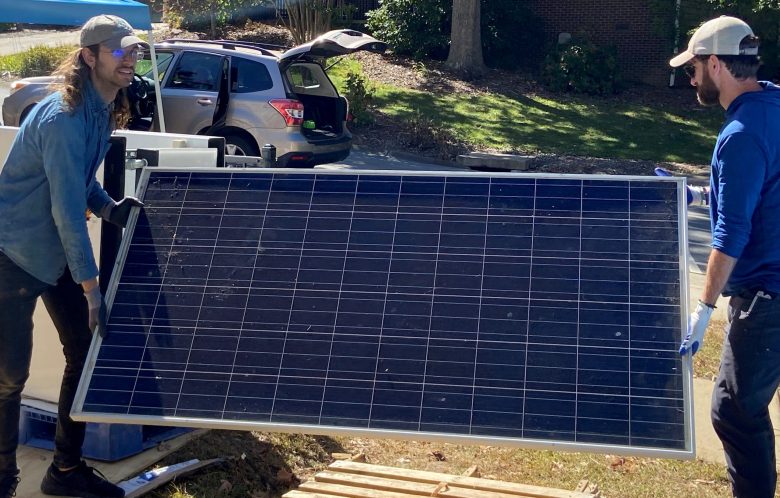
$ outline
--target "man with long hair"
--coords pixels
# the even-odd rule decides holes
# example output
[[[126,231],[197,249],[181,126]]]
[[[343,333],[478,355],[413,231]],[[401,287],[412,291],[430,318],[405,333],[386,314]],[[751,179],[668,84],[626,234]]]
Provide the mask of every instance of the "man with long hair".
[[[685,65],[701,105],[720,105],[726,112],[726,120],[719,133],[712,158],[709,196],[713,239],[706,275],[706,283],[696,308],[689,318],[687,335],[680,348],[680,355],[695,354],[700,347],[717,298],[721,293],[728,297],[728,326],[722,352],[720,370],[713,392],[711,413],[713,425],[724,447],[733,496],[737,497],[774,498],[777,479],[773,428],[767,409],[780,383],[780,224],[776,220],[780,200],[780,87],[756,79],[760,63],[758,55],[759,42],[748,25],[735,17],[722,16],[704,23],[692,36],[688,48],[669,62],[674,67]]]
[[[33,313],[37,298],[41,297],[59,335],[66,361],[59,399],[54,458],[41,484],[42,493],[49,495],[92,497],[123,497],[124,491],[96,473],[82,461],[81,449],[85,435],[85,424],[72,421],[70,412],[93,332],[104,333],[105,307],[98,283],[98,271],[88,234],[85,214],[87,209],[113,223],[124,227],[132,207],[141,205],[136,199],[127,197],[116,204],[97,181],[95,175],[109,148],[109,138],[114,128],[127,124],[129,113],[125,89],[131,84],[140,49],[149,46],[136,36],[128,22],[116,16],[102,15],[87,20],[80,33],[80,48],[73,52],[56,71],[58,90],[41,101],[33,110],[18,131],[0,176],[0,498],[13,497],[19,480],[16,457],[18,443],[21,394],[29,374],[32,349]]]

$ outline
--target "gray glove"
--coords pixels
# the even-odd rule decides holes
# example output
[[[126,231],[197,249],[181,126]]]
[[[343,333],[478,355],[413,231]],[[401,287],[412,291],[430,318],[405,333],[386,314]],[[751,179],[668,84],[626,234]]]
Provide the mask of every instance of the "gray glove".
[[[95,286],[91,290],[84,293],[88,305],[89,319],[89,328],[94,334],[95,330],[103,338],[107,337],[106,320],[106,307],[105,302],[101,294],[99,286]]]
[[[102,218],[109,222],[122,228],[126,226],[132,207],[142,207],[145,205],[135,197],[126,197],[119,202],[107,205],[103,210]]]

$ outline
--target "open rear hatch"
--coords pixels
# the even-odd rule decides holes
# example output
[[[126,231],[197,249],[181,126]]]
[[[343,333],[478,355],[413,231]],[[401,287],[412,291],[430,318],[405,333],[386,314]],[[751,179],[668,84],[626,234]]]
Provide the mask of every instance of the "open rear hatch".
[[[343,123],[347,120],[347,100],[340,96],[317,59],[346,55],[363,50],[382,53],[386,50],[387,45],[366,34],[352,30],[335,30],[326,33],[307,43],[295,47],[283,53],[280,58],[280,67],[284,75],[288,98],[300,101],[304,106],[304,116],[300,131],[311,141],[339,141],[344,135]]]
[[[280,57],[280,65],[284,71],[288,65],[294,61],[306,56],[317,57],[332,57],[346,55],[362,50],[379,53],[383,53],[387,48],[387,44],[356,30],[340,29],[342,30],[333,30],[323,34],[311,41],[285,51]]]

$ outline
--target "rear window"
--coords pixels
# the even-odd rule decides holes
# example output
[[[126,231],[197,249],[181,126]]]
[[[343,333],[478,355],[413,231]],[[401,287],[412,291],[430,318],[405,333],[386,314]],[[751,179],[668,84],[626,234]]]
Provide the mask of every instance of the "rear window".
[[[320,82],[312,70],[308,67],[304,65],[292,65],[287,71],[288,80],[293,86],[296,91],[307,90],[311,90],[319,88],[321,84]]]
[[[234,93],[248,93],[268,90],[273,87],[273,83],[270,73],[263,63],[237,57],[233,57],[231,62],[233,79],[231,91]]]
[[[217,55],[197,52],[185,51],[178,60],[174,69],[167,83],[166,87],[170,88],[196,90],[217,92],[221,73],[221,65],[222,57]]]

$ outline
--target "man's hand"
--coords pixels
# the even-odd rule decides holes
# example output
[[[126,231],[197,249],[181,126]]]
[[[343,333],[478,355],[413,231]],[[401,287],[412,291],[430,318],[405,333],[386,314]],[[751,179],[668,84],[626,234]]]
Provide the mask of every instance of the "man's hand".
[[[95,286],[84,294],[87,301],[89,314],[89,328],[94,333],[97,329],[97,333],[104,338],[107,336],[106,321],[106,307],[105,302],[101,294],[99,286]]]
[[[692,204],[705,206],[709,206],[709,188],[705,186],[700,187],[698,186],[693,186],[687,185],[687,204]],[[657,176],[662,176],[666,177],[673,176],[672,173],[665,169],[657,166],[654,171]]]
[[[126,197],[115,204],[107,206],[105,209],[105,213],[103,217],[107,221],[122,228],[126,226],[129,216],[132,207],[142,207],[145,205],[135,197]]]
[[[688,329],[687,334],[679,349],[680,356],[685,356],[689,351],[693,355],[698,351],[703,343],[704,334],[714,309],[714,306],[710,306],[700,301],[694,311],[690,314],[688,322]]]

